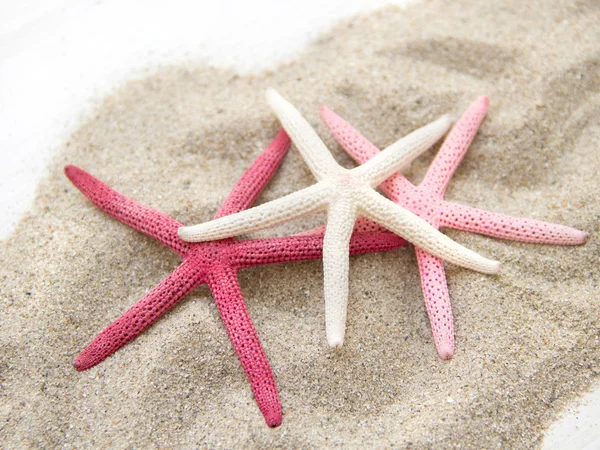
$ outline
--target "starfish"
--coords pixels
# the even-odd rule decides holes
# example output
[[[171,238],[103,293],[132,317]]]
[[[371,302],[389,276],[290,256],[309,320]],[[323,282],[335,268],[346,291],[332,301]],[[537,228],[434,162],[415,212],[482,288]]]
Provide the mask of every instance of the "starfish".
[[[155,239],[178,253],[183,259],[182,264],[144,297],[100,333],[74,361],[75,368],[81,372],[98,364],[141,333],[156,321],[194,288],[204,283],[209,286],[231,341],[250,383],[258,405],[268,425],[277,427],[282,421],[281,407],[274,377],[245,304],[237,276],[237,270],[260,265],[322,258],[323,235],[313,232],[282,238],[247,240],[228,239],[207,243],[190,244],[181,240],[177,234],[180,223],[165,214],[142,205],[118,193],[96,178],[79,168],[71,165],[65,167],[65,174],[77,188],[98,207],[121,222]],[[289,139],[283,129],[267,149],[263,151],[247,171],[242,175],[216,215],[220,217],[242,210],[250,206],[277,170],[289,146]],[[403,240],[389,233],[354,233],[351,242],[351,253],[357,254],[398,248],[404,244]]]
[[[397,172],[379,186],[391,200],[418,215],[436,228],[447,227],[478,233],[494,237],[532,243],[563,245],[583,244],[587,238],[587,233],[566,226],[529,219],[512,217],[466,206],[444,200],[444,195],[449,182],[475,136],[489,107],[489,97],[482,96],[470,106],[448,135],[422,182],[417,187]],[[454,353],[454,328],[450,299],[442,260],[421,248],[415,247],[421,279],[422,290],[438,354],[442,359],[450,359]],[[359,163],[363,164],[380,154],[379,150],[347,122],[332,111],[324,107],[320,109],[321,117],[339,144]]]
[[[324,288],[327,340],[332,348],[341,347],[344,338],[348,296],[348,272],[349,268],[348,245],[356,219],[360,215],[372,220],[399,235],[434,254],[456,264],[486,273],[496,273],[499,269],[499,263],[485,258],[463,247],[441,233],[422,219],[376,192],[374,188],[402,166],[435,143],[449,129],[450,119],[446,116],[406,136],[361,166],[348,170],[339,165],[311,126],[294,107],[271,88],[267,93],[267,100],[309,167],[318,182],[309,187],[257,207],[199,225],[181,228],[178,235],[186,241],[195,242],[225,238],[274,226],[300,216],[322,210],[328,210],[328,215],[323,247]]]

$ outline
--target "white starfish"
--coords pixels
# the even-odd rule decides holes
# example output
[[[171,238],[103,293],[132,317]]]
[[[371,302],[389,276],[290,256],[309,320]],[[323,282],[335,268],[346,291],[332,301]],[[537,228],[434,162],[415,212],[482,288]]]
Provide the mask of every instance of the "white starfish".
[[[337,163],[323,142],[297,109],[272,89],[267,90],[267,101],[300,152],[318,182],[309,187],[275,200],[247,210],[198,225],[179,228],[179,235],[183,240],[193,242],[221,239],[271,227],[313,212],[327,210],[328,216],[323,249],[324,290],[327,338],[330,346],[334,348],[342,346],[344,337],[348,296],[349,242],[357,216],[367,217],[429,252],[443,259],[461,266],[486,273],[497,273],[500,266],[498,262],[487,259],[460,245],[438,231],[424,220],[376,192],[375,187],[436,142],[449,128],[451,121],[448,116],[444,116],[404,137],[360,166],[350,170],[344,168]]]

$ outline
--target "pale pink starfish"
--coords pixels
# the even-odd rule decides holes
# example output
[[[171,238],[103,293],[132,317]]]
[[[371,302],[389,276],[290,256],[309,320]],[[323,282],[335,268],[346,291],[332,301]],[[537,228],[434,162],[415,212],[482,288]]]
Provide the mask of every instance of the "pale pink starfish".
[[[573,245],[585,243],[588,233],[566,226],[529,219],[511,217],[450,202],[443,199],[447,185],[470,145],[489,107],[489,97],[482,96],[470,106],[448,135],[422,182],[416,187],[398,172],[379,185],[389,198],[424,219],[435,228],[448,227],[482,234],[494,237],[532,243],[563,245]],[[454,352],[454,331],[452,310],[442,260],[419,248],[415,248],[419,267],[424,298],[438,354],[444,359],[450,359]],[[320,111],[322,118],[340,145],[359,163],[364,163],[379,153],[378,149],[348,123],[330,110],[324,107]],[[379,226],[374,223],[371,229],[376,230]]]

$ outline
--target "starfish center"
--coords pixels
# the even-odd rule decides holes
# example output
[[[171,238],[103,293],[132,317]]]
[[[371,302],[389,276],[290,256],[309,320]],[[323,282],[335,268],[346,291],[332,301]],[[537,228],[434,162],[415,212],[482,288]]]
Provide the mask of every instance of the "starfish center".
[[[187,254],[185,260],[192,260],[198,267],[207,269],[216,263],[219,263],[229,261],[230,257],[235,251],[234,247],[236,242],[234,239],[224,239],[226,240],[206,243],[200,243],[193,246]]]
[[[333,178],[335,187],[343,193],[348,194],[355,191],[369,187],[367,183],[359,176],[353,173],[349,170],[345,170]]]

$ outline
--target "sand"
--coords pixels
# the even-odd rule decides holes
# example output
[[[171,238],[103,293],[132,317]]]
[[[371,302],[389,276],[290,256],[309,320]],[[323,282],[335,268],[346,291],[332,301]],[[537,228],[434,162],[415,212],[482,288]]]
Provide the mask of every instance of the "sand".
[[[600,131],[600,7],[593,1],[426,2],[406,9],[390,8],[346,21],[315,41],[297,60],[250,77],[206,67],[164,67],[151,76],[120,85],[74,133],[49,168],[33,209],[0,248],[0,445],[9,448],[83,448],[303,447],[528,448],[541,446],[543,432],[571,400],[598,382],[600,371],[598,290]],[[339,352],[330,352],[325,341],[321,261],[261,267],[240,272],[240,281],[251,314],[275,373],[284,411],[283,426],[270,430],[264,423],[206,286],[197,289],[150,329],[93,370],[79,374],[71,366],[72,359],[100,331],[177,266],[178,255],[112,219],[91,205],[65,178],[61,168],[69,162],[86,169],[122,193],[190,225],[210,219],[236,179],[279,129],[264,100],[264,90],[273,85],[302,111],[344,166],[353,166],[318,120],[318,107],[325,104],[338,112],[381,148],[446,111],[458,115],[482,93],[491,96],[491,110],[448,190],[447,199],[490,210],[566,224],[591,233],[586,246],[556,247],[515,243],[449,230],[449,237],[504,264],[500,276],[489,276],[446,265],[455,319],[457,352],[449,363],[436,355],[421,293],[413,248],[352,258],[347,343]],[[259,202],[265,202],[311,184],[314,180],[294,147]],[[322,218],[314,217],[259,234],[282,235],[317,225]],[[431,162],[437,146],[413,164],[407,174],[417,182]]]

